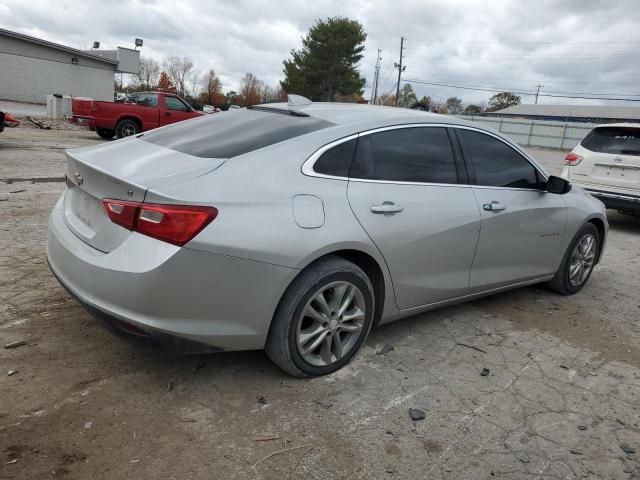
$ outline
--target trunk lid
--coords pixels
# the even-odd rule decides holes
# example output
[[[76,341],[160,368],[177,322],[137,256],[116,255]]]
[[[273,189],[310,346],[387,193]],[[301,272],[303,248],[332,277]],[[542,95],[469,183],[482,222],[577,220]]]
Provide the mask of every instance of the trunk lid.
[[[136,138],[102,144],[98,146],[67,151],[67,188],[64,195],[64,212],[66,224],[82,241],[103,252],[109,252],[118,247],[132,232],[110,221],[102,205],[102,200],[106,198],[143,202],[148,189],[174,184],[203,175],[219,167],[226,159],[200,158],[142,141]]]

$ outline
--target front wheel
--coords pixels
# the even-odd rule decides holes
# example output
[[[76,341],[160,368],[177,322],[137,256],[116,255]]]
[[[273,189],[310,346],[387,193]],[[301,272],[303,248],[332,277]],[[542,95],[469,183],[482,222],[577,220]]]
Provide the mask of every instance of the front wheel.
[[[317,261],[299,275],[285,293],[274,316],[265,349],[270,359],[289,374],[300,377],[310,377],[328,374],[336,371],[348,363],[357,352],[370,331],[374,315],[375,295],[371,282],[365,272],[356,265],[339,257],[330,256]]]
[[[582,289],[590,277],[599,254],[601,241],[597,228],[591,223],[587,223],[577,233],[570,244],[565,254],[559,269],[554,278],[549,282],[549,287],[553,290],[564,295],[570,295],[576,293]]]

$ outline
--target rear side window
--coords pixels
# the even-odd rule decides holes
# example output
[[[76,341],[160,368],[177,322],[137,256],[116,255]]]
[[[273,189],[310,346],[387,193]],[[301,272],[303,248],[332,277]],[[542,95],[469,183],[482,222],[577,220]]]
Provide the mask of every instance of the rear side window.
[[[463,129],[459,129],[458,134],[461,138],[466,148],[466,153],[470,156],[476,179],[476,185],[486,186],[536,189],[540,187],[536,170],[530,162],[515,150],[500,140],[480,132]]]
[[[348,177],[350,168],[357,142],[358,140],[354,139],[342,143],[328,150],[321,155],[315,163],[313,169],[315,172],[326,175],[344,177]]]
[[[614,154],[633,155],[640,156],[640,129],[628,127],[602,127],[592,130],[580,144],[585,148],[593,152]]]
[[[144,133],[142,140],[191,155],[207,158],[231,158],[331,126],[332,123],[314,117],[289,115],[286,111],[280,113],[274,109],[270,111],[262,110],[235,109],[221,114],[203,116],[194,120],[180,122],[160,130]]]
[[[388,130],[361,137],[355,162],[350,174],[351,178],[358,178],[388,181],[456,184],[458,180],[455,158],[449,136],[445,128],[439,127],[416,127]]]
[[[141,93],[136,96],[136,104],[143,106],[158,107],[158,98],[157,94],[147,93]]]

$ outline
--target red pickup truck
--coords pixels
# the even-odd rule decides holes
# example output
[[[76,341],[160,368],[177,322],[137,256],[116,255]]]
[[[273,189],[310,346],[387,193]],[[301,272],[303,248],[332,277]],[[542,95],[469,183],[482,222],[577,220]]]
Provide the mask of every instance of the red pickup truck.
[[[202,115],[204,114],[195,110],[177,95],[161,92],[143,92],[136,94],[134,102],[115,102],[95,101],[91,99],[73,98],[72,103],[73,123],[84,125],[97,132],[100,137],[110,139],[115,135],[119,138],[135,135],[141,132]]]

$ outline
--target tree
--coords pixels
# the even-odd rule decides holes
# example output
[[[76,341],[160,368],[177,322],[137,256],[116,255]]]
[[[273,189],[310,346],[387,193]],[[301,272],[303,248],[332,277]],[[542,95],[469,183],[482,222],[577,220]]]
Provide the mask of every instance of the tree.
[[[427,112],[431,111],[432,105],[432,100],[430,96],[423,96],[420,100],[414,103],[410,108],[417,110],[427,111]]]
[[[487,109],[488,112],[492,112],[504,109],[521,103],[521,97],[514,94],[510,92],[502,92],[492,96],[489,100],[489,106]]]
[[[287,101],[287,95],[279,84],[274,87],[267,85],[263,85],[261,93],[261,103],[271,103],[278,102]]]
[[[417,97],[410,83],[406,83],[400,90],[398,98],[397,106],[400,107],[408,108],[414,105],[417,101]]]
[[[176,89],[173,83],[166,72],[162,71],[157,85],[156,90],[164,92],[172,93],[176,93]]]
[[[280,84],[286,92],[302,95],[317,101],[332,101],[336,92],[345,95],[358,94],[362,95],[365,82],[357,70],[358,63],[362,59],[366,37],[363,26],[359,22],[341,17],[331,17],[324,20],[317,20],[303,39],[301,50],[291,50],[291,59],[283,61],[285,78]]]
[[[474,104],[470,104],[465,108],[463,113],[466,115],[472,115],[482,113],[482,107],[479,106]]]
[[[142,90],[150,90],[154,88],[154,86],[158,84],[160,73],[160,66],[158,62],[152,58],[146,57],[140,57],[139,70],[137,74],[135,74],[133,79],[135,88]]]
[[[226,100],[224,95],[222,92],[222,84],[212,68],[203,77],[202,85],[203,89],[201,93],[201,99],[204,104],[213,105],[217,106],[223,104]]]
[[[187,84],[194,67],[193,61],[188,57],[169,56],[163,61],[163,66],[169,78],[175,87],[178,94],[184,96],[187,89]]]
[[[261,94],[263,86],[262,82],[255,77],[252,73],[246,73],[241,81],[239,97],[240,95],[240,105],[244,107],[261,103],[262,96]]]
[[[462,105],[462,100],[457,97],[449,97],[446,101],[441,110],[441,113],[446,113],[454,115],[460,114],[463,110]]]
[[[236,91],[230,90],[225,94],[226,103],[230,104],[234,104],[236,102],[238,95]]]
[[[382,95],[378,97],[378,101],[379,105],[388,106],[394,106],[395,104],[395,100],[396,96],[394,95]]]

